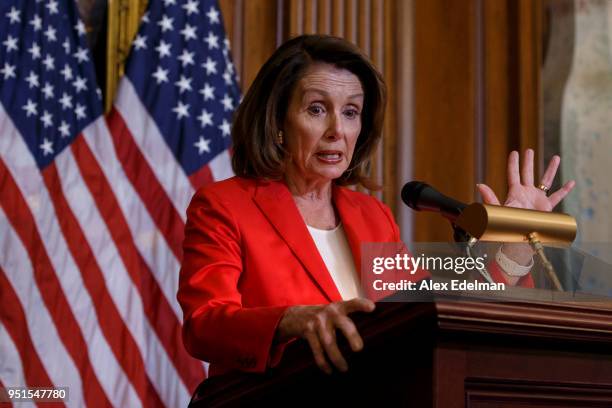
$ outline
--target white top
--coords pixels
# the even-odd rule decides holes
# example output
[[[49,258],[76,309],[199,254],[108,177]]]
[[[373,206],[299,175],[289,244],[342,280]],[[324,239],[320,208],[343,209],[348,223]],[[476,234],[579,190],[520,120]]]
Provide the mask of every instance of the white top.
[[[307,226],[310,233],[327,268],[343,300],[347,300],[360,297],[361,293],[360,279],[357,273],[351,251],[341,222],[334,230],[322,230]]]

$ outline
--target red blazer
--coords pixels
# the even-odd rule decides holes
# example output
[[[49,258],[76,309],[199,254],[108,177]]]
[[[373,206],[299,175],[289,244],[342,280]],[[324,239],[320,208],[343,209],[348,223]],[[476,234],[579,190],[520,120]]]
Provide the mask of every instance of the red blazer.
[[[178,298],[184,312],[183,340],[187,349],[194,357],[210,362],[210,375],[216,375],[234,368],[244,371],[262,371],[279,360],[283,347],[271,347],[278,322],[288,306],[303,304],[325,304],[342,299],[313,241],[288,189],[284,183],[247,179],[235,177],[206,187],[197,191],[188,208],[184,248],[184,257],[180,274]],[[389,209],[373,197],[344,188],[333,186],[333,201],[340,217],[356,264],[356,271],[360,269],[360,242],[400,242],[399,230]]]
[[[195,357],[210,362],[210,375],[220,374],[232,369],[261,372],[280,361],[284,345],[272,345],[277,325],[286,308],[293,305],[324,304],[342,300],[286,185],[282,183],[234,177],[205,187],[197,191],[188,208],[184,247],[184,255],[179,281],[178,299],[184,313],[183,340],[188,352]],[[341,187],[333,186],[333,201],[340,217],[355,261],[356,271],[360,271],[361,242],[401,242],[399,230],[389,209],[376,198]],[[505,281],[494,261],[489,269],[496,281]],[[533,286],[530,275],[521,286]]]

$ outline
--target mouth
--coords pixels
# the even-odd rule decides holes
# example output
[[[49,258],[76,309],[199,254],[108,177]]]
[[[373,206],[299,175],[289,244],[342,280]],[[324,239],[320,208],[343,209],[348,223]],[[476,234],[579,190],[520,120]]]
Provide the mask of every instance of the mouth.
[[[339,151],[325,150],[324,151],[320,151],[316,153],[316,156],[318,160],[326,164],[336,164],[341,162],[343,158],[343,154]]]

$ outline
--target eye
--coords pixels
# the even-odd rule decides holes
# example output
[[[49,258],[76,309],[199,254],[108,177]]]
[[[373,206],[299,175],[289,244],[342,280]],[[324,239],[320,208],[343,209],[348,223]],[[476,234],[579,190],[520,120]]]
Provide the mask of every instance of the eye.
[[[308,112],[314,116],[318,116],[324,113],[324,108],[322,105],[318,104],[313,104],[308,107]]]
[[[351,119],[353,119],[357,118],[360,114],[360,112],[356,109],[348,109],[344,111],[344,115],[348,118]]]

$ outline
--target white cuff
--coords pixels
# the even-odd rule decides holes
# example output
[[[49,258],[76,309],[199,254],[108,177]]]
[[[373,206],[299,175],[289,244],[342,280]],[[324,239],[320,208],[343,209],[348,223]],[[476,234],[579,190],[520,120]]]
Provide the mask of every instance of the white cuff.
[[[521,265],[506,256],[501,250],[503,246],[502,244],[498,250],[495,257],[497,263],[504,272],[508,275],[514,277],[523,277],[529,273],[534,264],[533,256],[530,263],[526,266]]]

